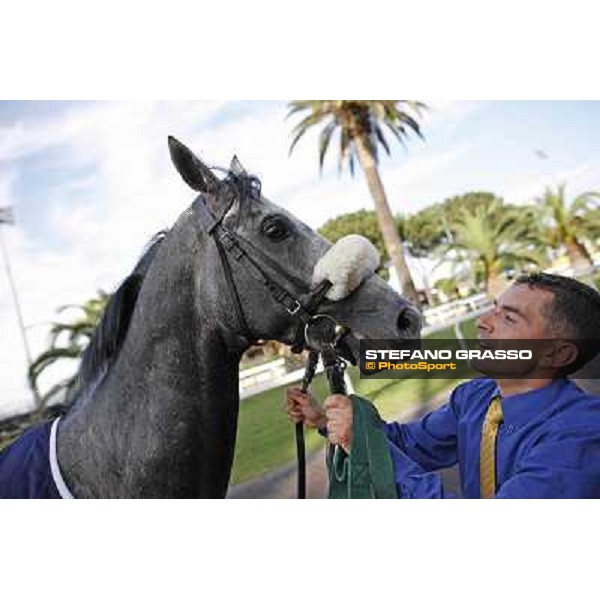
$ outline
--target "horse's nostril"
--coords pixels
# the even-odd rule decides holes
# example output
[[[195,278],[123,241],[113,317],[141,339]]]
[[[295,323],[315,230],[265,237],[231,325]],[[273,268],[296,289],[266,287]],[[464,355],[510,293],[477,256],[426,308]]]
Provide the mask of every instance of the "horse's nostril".
[[[414,308],[411,307],[407,307],[402,309],[397,318],[397,327],[400,334],[406,338],[419,337],[421,328],[422,321],[420,313]]]

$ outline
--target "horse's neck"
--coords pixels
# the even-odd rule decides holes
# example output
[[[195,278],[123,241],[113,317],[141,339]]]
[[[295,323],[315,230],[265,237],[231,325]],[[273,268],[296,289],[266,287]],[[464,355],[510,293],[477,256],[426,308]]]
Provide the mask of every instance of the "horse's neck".
[[[58,442],[58,458],[66,480],[76,497],[220,497],[225,495],[233,459],[239,398],[238,392],[239,354],[230,353],[209,315],[199,319],[195,308],[193,273],[166,269],[146,280],[124,345],[116,361],[90,400],[76,407],[60,424]]]

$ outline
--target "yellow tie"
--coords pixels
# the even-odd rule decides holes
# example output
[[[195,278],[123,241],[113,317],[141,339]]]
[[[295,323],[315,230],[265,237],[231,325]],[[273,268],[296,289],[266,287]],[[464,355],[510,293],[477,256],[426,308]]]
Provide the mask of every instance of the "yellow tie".
[[[481,498],[492,498],[496,490],[496,440],[499,426],[503,419],[501,403],[499,396],[495,396],[492,400],[486,415],[483,425],[481,437],[480,452],[480,480]]]

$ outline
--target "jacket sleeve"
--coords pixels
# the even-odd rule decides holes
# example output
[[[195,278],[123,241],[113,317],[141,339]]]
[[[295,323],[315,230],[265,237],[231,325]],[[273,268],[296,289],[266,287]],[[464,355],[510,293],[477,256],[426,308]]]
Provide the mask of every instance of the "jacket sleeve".
[[[539,443],[522,459],[515,474],[502,485],[496,494],[495,498],[600,498],[600,431],[584,431],[574,432],[563,432]]]
[[[441,475],[431,472],[455,465],[458,461],[457,435],[458,427],[457,398],[460,392],[460,386],[454,390],[448,403],[442,407],[419,420],[408,424],[388,423],[384,426],[394,467],[397,490],[401,498],[450,498],[443,488]]]

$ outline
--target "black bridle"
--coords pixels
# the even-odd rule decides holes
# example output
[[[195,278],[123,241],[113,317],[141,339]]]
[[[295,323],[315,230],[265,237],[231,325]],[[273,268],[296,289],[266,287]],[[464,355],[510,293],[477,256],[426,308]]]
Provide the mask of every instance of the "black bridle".
[[[235,313],[241,335],[251,343],[256,343],[259,339],[253,333],[247,321],[233,275],[230,259],[244,264],[244,268],[266,287],[274,301],[283,307],[287,313],[297,321],[292,349],[293,353],[299,353],[306,348],[305,328],[319,306],[324,300],[327,292],[333,285],[327,280],[322,281],[309,291],[302,300],[268,275],[260,264],[244,249],[244,245],[250,246],[250,242],[244,241],[222,223],[233,204],[233,200],[219,217],[215,217],[207,205],[206,197],[200,194],[194,203],[200,213],[203,226],[206,232],[214,241],[218,251],[230,296],[233,300]],[[245,175],[232,177],[237,187],[241,188],[239,194],[240,204],[260,194],[260,184],[255,177]],[[275,272],[285,280],[290,278],[274,261],[269,261],[269,269]]]
[[[300,353],[308,346],[310,350],[302,385],[303,391],[307,392],[315,373],[319,355],[322,356],[332,393],[345,393],[343,378],[343,370],[345,363],[335,354],[333,342],[311,344],[311,330],[316,333],[320,330],[323,323],[335,323],[332,317],[316,314],[317,309],[324,300],[327,292],[333,285],[328,279],[320,282],[305,295],[303,301],[269,276],[261,266],[244,248],[240,238],[222,223],[234,203],[234,198],[220,216],[215,217],[208,206],[206,196],[200,194],[194,203],[200,214],[200,218],[207,234],[213,239],[217,248],[241,334],[250,344],[258,341],[248,324],[234,279],[230,262],[230,258],[239,263],[243,262],[246,269],[265,286],[274,300],[285,309],[289,316],[297,320],[293,343],[291,348],[294,353]],[[227,179],[219,183],[219,187],[233,183],[242,209],[241,203],[260,197],[260,181],[256,178],[245,174],[237,175],[230,172]],[[306,466],[304,432],[302,423],[297,423],[295,428],[298,466],[298,498],[306,498]],[[288,281],[290,277],[273,261],[264,256],[264,260],[269,262],[269,268]],[[331,341],[337,333],[332,332]]]

